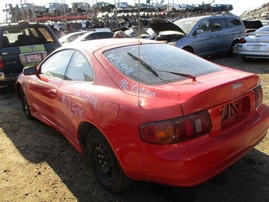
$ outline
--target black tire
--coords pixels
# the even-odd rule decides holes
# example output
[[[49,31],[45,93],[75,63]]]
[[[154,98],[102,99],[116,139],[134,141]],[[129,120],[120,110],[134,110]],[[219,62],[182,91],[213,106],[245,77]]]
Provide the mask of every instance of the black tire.
[[[237,55],[237,51],[238,43],[237,41],[234,41],[232,44],[228,53],[229,56],[236,56]]]
[[[86,146],[87,156],[90,162],[91,167],[94,174],[97,179],[101,185],[109,191],[116,193],[126,188],[131,185],[133,181],[126,176],[121,167],[112,149],[107,141],[100,131],[96,129],[92,129],[88,134]]]
[[[0,81],[0,94],[5,93],[7,90],[8,86],[9,85],[5,83]]]
[[[24,113],[26,117],[26,118],[31,119],[33,119],[33,117],[31,113],[27,99],[25,94],[23,90],[21,88],[20,90],[20,96],[21,100]]]
[[[188,47],[184,47],[183,50],[187,51],[194,54],[194,50],[192,48]]]
[[[6,93],[7,92],[7,88],[0,88],[0,94]]]
[[[252,60],[252,58],[248,58],[244,55],[241,55],[241,60],[244,62]]]

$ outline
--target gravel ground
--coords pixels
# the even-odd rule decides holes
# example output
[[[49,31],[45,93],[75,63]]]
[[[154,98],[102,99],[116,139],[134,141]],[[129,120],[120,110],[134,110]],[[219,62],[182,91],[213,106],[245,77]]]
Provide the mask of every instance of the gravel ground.
[[[136,182],[129,188],[117,194],[112,194],[103,189],[98,183],[94,177],[85,158],[78,154],[62,135],[36,120],[32,121],[25,119],[20,103],[15,95],[14,90],[10,91],[0,95],[0,201],[83,201],[139,202],[174,202],[178,201],[199,202],[229,202],[233,201],[240,202],[269,202],[269,136],[267,135],[262,142],[255,147],[252,151],[243,158],[223,172],[210,180],[194,187],[184,188],[174,187],[146,182]],[[256,73],[260,76],[264,92],[264,102],[269,105],[269,60],[255,60],[247,62],[241,62],[240,57],[228,57],[224,55],[207,59],[211,61],[234,68]]]

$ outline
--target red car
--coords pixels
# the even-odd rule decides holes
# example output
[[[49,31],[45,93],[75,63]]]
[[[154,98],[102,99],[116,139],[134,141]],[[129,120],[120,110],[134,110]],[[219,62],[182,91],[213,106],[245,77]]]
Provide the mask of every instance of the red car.
[[[125,39],[106,39],[89,41],[62,47],[52,53],[36,67],[26,67],[19,76],[16,83],[16,90],[27,118],[35,118],[54,128],[64,135],[80,154],[86,154],[93,172],[100,183],[110,191],[117,192],[129,186],[133,180],[141,180],[176,186],[192,186],[206,181],[224,170],[249,152],[258,143],[263,139],[267,132],[269,124],[269,107],[262,103],[263,94],[258,75],[220,66],[180,49],[162,42],[149,40],[127,38]]]

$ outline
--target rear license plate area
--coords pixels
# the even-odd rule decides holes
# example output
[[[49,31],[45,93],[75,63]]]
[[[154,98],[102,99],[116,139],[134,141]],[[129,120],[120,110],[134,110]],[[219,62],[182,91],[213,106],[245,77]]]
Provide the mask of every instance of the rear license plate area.
[[[250,100],[251,99],[247,96],[229,103],[223,105],[220,109],[221,129],[224,130],[233,126],[246,118],[250,113],[251,107]]]

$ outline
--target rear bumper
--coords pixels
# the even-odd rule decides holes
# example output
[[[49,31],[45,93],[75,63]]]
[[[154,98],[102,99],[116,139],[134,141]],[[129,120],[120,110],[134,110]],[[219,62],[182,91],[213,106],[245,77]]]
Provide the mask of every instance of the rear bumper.
[[[269,48],[268,46],[261,43],[253,43],[251,44],[238,44],[237,53],[241,55],[243,55],[247,57],[256,58],[269,58]],[[254,48],[255,46],[260,47],[259,50],[253,50],[251,49],[252,45]]]
[[[143,159],[145,178],[144,180],[175,186],[193,186],[201,183],[213,177],[221,172],[240,159],[255,147],[265,136],[267,132],[269,124],[269,108],[264,105],[259,107],[258,112],[247,121],[238,126],[228,133],[224,133],[216,137],[212,137],[208,135],[194,140],[175,145],[168,145],[164,146],[156,145],[144,144],[143,149]]]
[[[17,73],[18,74],[13,73],[8,75],[5,74],[5,72],[1,72],[0,70],[0,80],[1,82],[5,82],[16,81],[17,78],[19,74]]]

